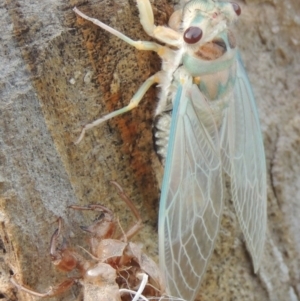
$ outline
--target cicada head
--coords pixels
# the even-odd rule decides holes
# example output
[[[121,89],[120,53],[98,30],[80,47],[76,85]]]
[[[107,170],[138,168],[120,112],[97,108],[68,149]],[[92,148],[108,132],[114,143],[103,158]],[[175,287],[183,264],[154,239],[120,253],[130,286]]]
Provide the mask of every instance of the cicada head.
[[[237,19],[241,12],[241,10],[238,4],[229,2],[216,2],[212,0],[205,1],[201,0],[195,0],[187,3],[182,10],[182,17],[181,30],[183,33],[183,39],[185,43],[185,48],[190,55],[194,55],[203,60],[212,61],[222,57],[227,59],[235,54],[230,50],[235,48],[235,43],[234,38],[229,29],[232,23]]]
[[[187,44],[193,44],[200,43],[197,45],[203,45],[208,42],[210,42],[217,38],[222,33],[228,30],[232,23],[237,19],[241,12],[240,8],[237,3],[225,2],[216,2],[212,0],[205,1],[201,0],[195,0],[187,3],[184,7],[182,13],[182,20],[181,29],[184,33],[184,39]],[[194,36],[191,34],[195,32]]]
[[[221,98],[231,90],[234,84],[235,74],[236,45],[234,36],[230,30],[232,23],[236,21],[241,12],[239,5],[231,2],[219,2],[211,0],[193,0],[185,4],[182,10],[180,29],[182,35],[184,51],[183,58],[183,64],[188,72],[195,78],[201,77],[201,82],[199,85],[200,90],[211,100]]]

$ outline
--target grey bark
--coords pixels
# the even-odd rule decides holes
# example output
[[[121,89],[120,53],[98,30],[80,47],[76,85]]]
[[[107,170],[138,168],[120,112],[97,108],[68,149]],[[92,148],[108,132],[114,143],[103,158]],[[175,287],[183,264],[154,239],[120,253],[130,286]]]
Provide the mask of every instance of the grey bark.
[[[135,240],[143,243],[145,252],[157,259],[157,222],[159,187],[157,176],[159,164],[153,149],[151,127],[156,100],[156,88],[150,89],[139,107],[130,113],[112,120],[88,132],[83,142],[77,146],[73,145],[82,126],[103,114],[124,106],[144,80],[160,68],[160,59],[154,54],[136,50],[95,26],[76,17],[71,8],[78,6],[87,14],[97,18],[135,39],[150,40],[140,25],[135,1],[43,1],[10,0],[0,3],[1,40],[0,157],[0,237],[0,298],[7,300],[32,300],[33,296],[17,291],[8,280],[16,272],[18,281],[38,291],[43,291],[67,277],[54,269],[49,258],[49,240],[56,227],[56,219],[61,216],[65,222],[64,233],[73,246],[86,245],[78,225],[90,224],[92,215],[73,212],[66,207],[71,204],[101,203],[114,211],[125,229],[133,220],[129,211],[118,197],[109,181],[117,180],[132,198],[141,213],[145,226]],[[300,241],[299,237],[300,195],[300,107],[299,103],[300,85],[299,67],[300,57],[300,4],[298,0],[241,2],[243,13],[236,27],[239,45],[258,104],[266,151],[268,174],[268,232],[263,262],[259,273],[255,275],[231,202],[227,200],[218,242],[200,291],[199,300],[300,300]],[[158,0],[153,3],[155,19],[158,24],[166,24],[175,1]],[[55,299],[75,299],[78,295],[79,287]]]

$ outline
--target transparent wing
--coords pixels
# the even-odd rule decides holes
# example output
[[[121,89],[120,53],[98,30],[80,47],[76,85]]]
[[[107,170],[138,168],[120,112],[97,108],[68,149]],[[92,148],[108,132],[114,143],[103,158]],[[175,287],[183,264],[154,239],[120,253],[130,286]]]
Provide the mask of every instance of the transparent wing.
[[[173,109],[170,135],[161,196],[159,218],[159,253],[161,270],[165,272],[165,277],[169,295],[193,301],[199,289],[201,279],[204,273],[213,250],[216,238],[218,233],[223,201],[222,172],[220,153],[220,146],[218,130],[213,118],[210,108],[203,96],[195,85],[190,84],[189,87],[179,87]]]
[[[237,65],[237,75],[234,92],[234,98],[227,109],[225,113],[221,135],[222,155],[224,168],[231,178],[231,187],[233,200],[239,222],[246,240],[247,247],[252,257],[255,273],[258,270],[262,255],[265,238],[267,214],[266,209],[266,166],[263,142],[255,101],[248,78],[239,55],[238,54]]]

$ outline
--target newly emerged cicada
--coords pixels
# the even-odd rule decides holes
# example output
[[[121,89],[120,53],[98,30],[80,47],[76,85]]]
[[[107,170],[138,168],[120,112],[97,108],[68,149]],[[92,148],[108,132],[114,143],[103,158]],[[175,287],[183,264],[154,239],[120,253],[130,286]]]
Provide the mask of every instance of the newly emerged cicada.
[[[163,45],[153,42],[135,41],[97,20],[88,17],[75,8],[75,12],[80,16],[92,22],[140,50],[156,51],[162,60],[162,70],[147,79],[130,101],[129,105],[105,116],[85,126],[77,142],[83,138],[85,131],[113,117],[135,108],[151,85],[158,84],[161,90],[155,116],[155,136],[157,149],[164,165],[164,175],[161,193],[159,217],[159,252],[161,269],[165,274],[169,294],[189,301],[195,298],[199,290],[201,280],[213,251],[219,228],[224,198],[222,174],[224,170],[230,177],[232,196],[239,222],[245,237],[247,247],[252,257],[255,273],[258,269],[262,257],[266,228],[266,168],[263,142],[254,97],[236,45],[235,37],[229,28],[242,12],[238,4],[211,0],[202,0],[182,1],[181,8],[175,11],[170,19],[168,27],[155,26],[152,8],[149,0],[137,0],[141,24],[148,35],[160,41]]]

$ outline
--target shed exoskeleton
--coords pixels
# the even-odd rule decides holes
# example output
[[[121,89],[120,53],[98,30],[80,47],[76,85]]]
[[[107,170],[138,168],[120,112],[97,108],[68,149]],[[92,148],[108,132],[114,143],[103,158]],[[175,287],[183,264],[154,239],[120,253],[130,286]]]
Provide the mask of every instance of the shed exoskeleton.
[[[61,218],[58,219],[58,227],[54,232],[50,241],[50,256],[53,264],[60,270],[67,272],[77,270],[78,275],[69,278],[59,284],[52,287],[44,293],[40,293],[21,285],[16,280],[14,275],[11,279],[12,283],[19,289],[32,295],[39,297],[50,297],[58,295],[68,290],[76,283],[82,285],[83,289],[83,297],[85,301],[92,301],[96,300],[107,301],[127,301],[131,300],[136,296],[158,297],[163,295],[165,290],[163,281],[158,268],[154,261],[144,254],[140,245],[127,241],[131,238],[142,228],[142,220],[139,213],[133,203],[125,193],[119,184],[113,181],[112,183],[116,186],[121,197],[131,210],[137,220],[135,224],[125,233],[123,232],[120,237],[115,237],[118,224],[111,210],[99,204],[85,206],[73,205],[68,207],[75,210],[90,210],[99,212],[100,214],[91,226],[81,226],[80,228],[89,234],[89,240],[90,250],[86,251],[89,255],[88,259],[73,248],[69,247],[66,240],[62,235],[63,222]],[[62,242],[58,248],[58,241]]]

